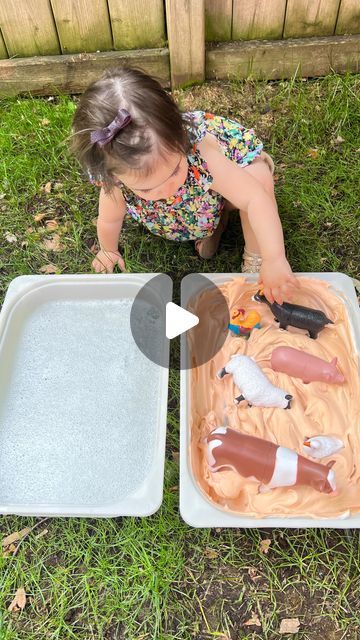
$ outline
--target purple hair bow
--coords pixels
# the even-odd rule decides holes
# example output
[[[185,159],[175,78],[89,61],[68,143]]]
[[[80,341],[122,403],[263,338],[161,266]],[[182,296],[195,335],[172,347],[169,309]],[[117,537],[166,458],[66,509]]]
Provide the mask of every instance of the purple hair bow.
[[[104,146],[112,141],[118,132],[129,124],[132,120],[131,116],[127,110],[123,109],[119,109],[117,115],[111,123],[106,127],[95,131],[91,133],[90,138],[92,143],[97,143],[100,147],[104,147]]]

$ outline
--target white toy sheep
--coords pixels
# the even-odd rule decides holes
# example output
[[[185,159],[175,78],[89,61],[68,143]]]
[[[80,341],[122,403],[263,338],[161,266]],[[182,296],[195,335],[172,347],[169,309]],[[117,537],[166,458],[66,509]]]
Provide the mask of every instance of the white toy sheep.
[[[293,396],[275,386],[270,382],[261,369],[252,358],[242,355],[233,355],[228,363],[217,373],[217,377],[221,379],[227,374],[232,373],[236,385],[241,391],[241,395],[237,396],[233,401],[237,404],[243,400],[247,400],[249,406],[273,407],[289,409],[292,397]]]

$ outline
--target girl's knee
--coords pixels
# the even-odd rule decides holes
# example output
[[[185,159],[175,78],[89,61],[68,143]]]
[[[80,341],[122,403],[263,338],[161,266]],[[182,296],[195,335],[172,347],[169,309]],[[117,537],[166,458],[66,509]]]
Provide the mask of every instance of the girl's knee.
[[[260,155],[260,160],[261,160],[266,163],[270,171],[271,175],[273,175],[275,166],[273,160],[269,154],[263,151],[262,151]]]
[[[268,161],[260,156],[253,161],[249,166],[244,169],[260,182],[265,190],[270,193],[274,193],[274,182],[273,175],[270,169]],[[269,158],[271,160],[270,155]]]

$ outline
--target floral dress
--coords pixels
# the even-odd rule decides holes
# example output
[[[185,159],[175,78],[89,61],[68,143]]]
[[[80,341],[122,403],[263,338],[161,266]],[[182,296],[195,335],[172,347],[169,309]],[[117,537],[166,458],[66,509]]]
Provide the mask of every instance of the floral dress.
[[[210,188],[213,180],[206,163],[197,146],[208,132],[216,137],[225,156],[243,167],[248,165],[261,153],[263,145],[256,136],[254,130],[245,128],[236,121],[201,111],[185,113],[190,122],[189,133],[192,148],[187,157],[188,165],[188,174],[185,182],[170,198],[154,200],[144,199],[134,193],[123,184],[119,183],[129,213],[135,221],[143,225],[153,234],[177,241],[195,240],[212,235],[219,223],[225,200],[220,194]]]

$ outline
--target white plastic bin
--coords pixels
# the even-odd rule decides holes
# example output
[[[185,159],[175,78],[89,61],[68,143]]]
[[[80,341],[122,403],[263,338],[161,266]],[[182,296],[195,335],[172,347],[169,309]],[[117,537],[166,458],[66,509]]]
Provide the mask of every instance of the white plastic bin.
[[[20,276],[10,284],[0,316],[0,514],[108,517],[129,515],[144,516],[154,513],[162,503],[168,388],[168,370],[149,361],[136,346],[130,330],[130,309],[137,292],[157,274]],[[172,298],[172,284],[170,278],[157,302],[161,308]],[[164,341],[159,348],[167,349],[167,362],[169,357],[168,344]]]
[[[360,514],[346,519],[317,519],[301,517],[277,517],[255,518],[224,511],[209,500],[199,487],[193,475],[190,456],[190,424],[191,406],[190,383],[191,371],[184,369],[181,373],[180,443],[180,511],[183,518],[187,523],[195,527],[225,527],[258,528],[262,527],[311,528],[319,527],[324,528],[360,528]],[[353,340],[357,353],[360,353],[360,319],[358,303],[351,279],[343,273],[301,273],[297,275],[324,280],[332,285],[334,291],[341,295],[347,309],[351,327]],[[217,285],[241,276],[246,278],[249,282],[256,282],[258,278],[257,274],[201,274]],[[191,288],[190,283],[195,281],[190,280],[182,290],[182,305],[185,309],[189,299],[199,292]],[[184,339],[180,348],[186,348]]]

